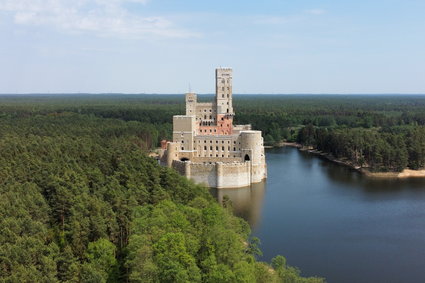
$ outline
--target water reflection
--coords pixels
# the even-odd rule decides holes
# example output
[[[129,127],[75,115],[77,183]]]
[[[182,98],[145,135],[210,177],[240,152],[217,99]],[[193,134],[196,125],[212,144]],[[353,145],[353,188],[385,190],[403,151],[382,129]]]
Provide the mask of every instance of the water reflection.
[[[211,189],[211,193],[215,196],[220,203],[223,201],[223,197],[227,195],[231,201],[234,213],[236,215],[243,218],[250,224],[251,228],[254,228],[258,225],[261,218],[261,214],[266,187],[266,183],[264,180],[263,182],[254,184],[248,187],[239,188],[231,189]]]
[[[262,243],[263,260],[268,261],[279,253],[285,255],[290,265],[298,266],[306,276],[318,275],[326,277],[328,282],[424,282],[425,250],[425,179],[377,179],[369,178],[347,167],[343,167],[313,155],[290,148],[278,148],[265,151],[268,167],[267,194],[263,191],[259,200],[249,195],[255,190],[245,190],[249,196],[243,198],[254,202],[253,206],[245,199],[243,209],[238,206],[239,215],[253,222],[253,235],[259,237]],[[227,194],[232,198],[233,193],[225,190],[222,194]]]
[[[375,178],[366,176],[348,167],[338,165],[322,158],[319,165],[327,175],[329,179],[336,183],[344,185],[343,187],[360,188],[367,193],[385,193],[389,194],[403,190],[419,190],[424,193],[425,185],[423,178],[407,178],[403,179],[391,178]],[[305,154],[301,156],[305,159]]]

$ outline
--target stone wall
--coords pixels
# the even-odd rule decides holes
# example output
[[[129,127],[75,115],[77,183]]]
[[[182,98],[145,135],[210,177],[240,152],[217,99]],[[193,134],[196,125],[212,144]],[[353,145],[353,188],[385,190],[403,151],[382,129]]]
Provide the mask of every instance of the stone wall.
[[[217,187],[217,172],[216,163],[209,164],[197,163],[191,163],[190,166],[191,174],[190,179],[199,184],[203,184],[209,187]]]
[[[212,163],[195,163],[188,161],[182,161],[174,160],[172,166],[176,171],[199,184],[203,184],[210,187],[221,188],[235,188],[248,186],[252,183],[257,183],[262,181],[266,177],[265,166],[261,165],[252,165],[251,162],[244,162],[224,163],[220,162]]]

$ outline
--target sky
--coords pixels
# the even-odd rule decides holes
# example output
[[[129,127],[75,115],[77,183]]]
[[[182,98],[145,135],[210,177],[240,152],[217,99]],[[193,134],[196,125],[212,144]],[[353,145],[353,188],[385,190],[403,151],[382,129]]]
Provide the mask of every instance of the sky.
[[[355,94],[388,93],[425,94],[425,0],[342,0],[338,1],[322,0],[215,0],[0,0],[0,93],[185,93],[190,89],[197,93],[214,93],[214,69],[221,66],[233,68],[233,92],[242,94],[351,93]]]

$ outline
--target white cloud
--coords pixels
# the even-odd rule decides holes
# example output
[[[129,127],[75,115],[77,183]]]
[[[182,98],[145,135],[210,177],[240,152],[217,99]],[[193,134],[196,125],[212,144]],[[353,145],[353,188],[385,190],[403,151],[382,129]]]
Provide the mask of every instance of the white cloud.
[[[169,20],[160,16],[144,17],[131,13],[122,6],[127,2],[139,3],[143,5],[147,4],[148,0],[0,0],[0,11],[7,12],[13,15],[14,24],[40,26],[47,26],[69,32],[86,32],[93,33],[99,36],[124,37],[127,38],[143,38],[152,37],[181,38],[198,36],[199,34],[178,28]]]
[[[309,9],[311,10],[307,10],[306,13],[314,15],[321,15],[326,13],[327,12],[323,9]]]

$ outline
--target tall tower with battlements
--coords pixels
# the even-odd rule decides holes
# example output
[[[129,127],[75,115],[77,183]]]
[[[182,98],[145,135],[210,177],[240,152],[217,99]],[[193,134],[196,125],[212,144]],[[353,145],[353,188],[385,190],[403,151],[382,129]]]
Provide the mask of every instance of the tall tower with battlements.
[[[251,130],[251,125],[233,125],[234,110],[232,104],[232,68],[216,68],[215,73],[216,94],[215,101],[207,102],[198,102],[196,93],[186,93],[185,97],[186,107],[186,115],[173,115],[173,141],[162,143],[164,151],[161,157],[161,163],[176,170],[197,183],[203,183],[211,187],[224,188],[230,188],[248,186],[253,183],[260,182],[267,177],[267,170],[262,136],[260,131]]]
[[[232,68],[216,68],[216,96],[217,114],[234,115],[232,104]]]

